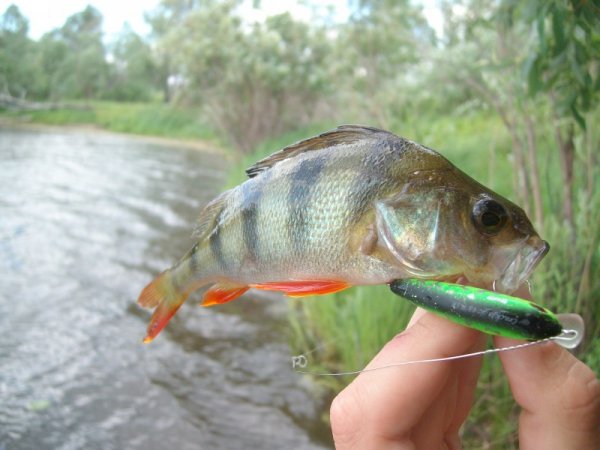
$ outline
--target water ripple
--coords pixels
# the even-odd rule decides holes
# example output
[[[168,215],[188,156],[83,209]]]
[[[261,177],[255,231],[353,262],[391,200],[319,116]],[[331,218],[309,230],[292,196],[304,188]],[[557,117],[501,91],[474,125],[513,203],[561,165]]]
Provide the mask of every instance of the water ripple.
[[[190,234],[200,208],[216,194],[226,169],[222,156],[179,148],[173,149],[115,134],[0,129],[0,350],[0,448],[52,449],[275,448],[319,448],[328,443],[319,425],[320,408],[298,376],[291,371],[282,315],[269,305],[278,300],[245,300],[247,307],[199,308],[192,303],[185,305],[170,325],[151,346],[140,344],[150,313],[133,304],[140,288],[159,272],[175,261],[191,246]]]

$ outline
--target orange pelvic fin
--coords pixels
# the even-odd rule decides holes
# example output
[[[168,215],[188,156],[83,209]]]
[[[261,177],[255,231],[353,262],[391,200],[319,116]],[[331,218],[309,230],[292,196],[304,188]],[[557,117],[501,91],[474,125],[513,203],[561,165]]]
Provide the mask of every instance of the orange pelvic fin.
[[[247,286],[242,286],[233,284],[221,283],[216,283],[207,290],[203,297],[202,306],[212,306],[229,302],[237,298],[246,292],[250,288]]]
[[[291,297],[300,297],[314,295],[322,295],[337,292],[351,287],[351,285],[345,282],[328,280],[318,280],[312,281],[295,281],[273,282],[250,285],[254,288],[263,290],[280,291]]]
[[[181,292],[174,287],[171,278],[171,273],[167,271],[159,275],[157,278],[144,288],[138,299],[138,303],[142,306],[151,308],[157,306],[152,316],[147,329],[147,334],[143,341],[145,343],[151,342],[160,332],[166,325],[188,296],[188,293]]]

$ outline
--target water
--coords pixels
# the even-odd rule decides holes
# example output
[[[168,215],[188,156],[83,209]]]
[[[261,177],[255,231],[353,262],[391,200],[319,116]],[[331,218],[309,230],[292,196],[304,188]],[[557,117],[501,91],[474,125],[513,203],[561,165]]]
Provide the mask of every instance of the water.
[[[193,296],[152,344],[141,344],[150,313],[134,304],[140,289],[158,273],[178,259],[191,245],[191,228],[201,207],[220,190],[228,163],[221,154],[168,146],[147,141],[99,132],[0,128],[0,449],[189,449],[286,448],[309,449],[329,447],[328,432],[318,418],[325,406],[315,399],[306,381],[290,369],[291,352],[286,343],[285,304],[281,299],[248,297],[216,308],[199,308]]]

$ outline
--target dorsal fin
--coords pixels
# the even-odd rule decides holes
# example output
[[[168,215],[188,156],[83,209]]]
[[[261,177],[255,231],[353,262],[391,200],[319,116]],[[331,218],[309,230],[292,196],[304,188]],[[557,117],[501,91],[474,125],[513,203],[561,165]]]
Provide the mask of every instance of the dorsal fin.
[[[193,232],[192,237],[199,239],[203,238],[205,235],[213,229],[219,216],[225,205],[225,203],[231,191],[231,189],[222,193],[206,205],[200,214],[195,228]]]
[[[335,129],[323,133],[317,136],[303,140],[288,146],[259,161],[246,170],[247,176],[251,178],[272,167],[279,162],[296,156],[305,152],[327,148],[343,144],[347,144],[364,139],[371,139],[380,133],[391,134],[389,132],[375,128],[358,125],[342,125]]]

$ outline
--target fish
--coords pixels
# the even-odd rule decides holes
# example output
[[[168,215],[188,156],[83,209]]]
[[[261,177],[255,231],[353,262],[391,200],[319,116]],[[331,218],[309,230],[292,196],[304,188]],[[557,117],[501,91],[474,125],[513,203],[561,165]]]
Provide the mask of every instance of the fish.
[[[192,292],[207,286],[201,305],[210,306],[231,302],[251,288],[281,292],[292,297],[333,293],[358,285],[388,284],[394,280],[408,278],[447,281],[463,278],[473,285],[491,285],[500,292],[511,293],[526,280],[549,249],[548,243],[542,240],[521,208],[471,178],[434,150],[384,130],[360,125],[342,125],[337,128],[290,145],[259,161],[247,170],[248,180],[219,195],[203,208],[194,233],[195,245],[174,265],[160,274],[142,290],[138,302],[141,306],[154,309],[144,342],[151,342],[165,326]]]

